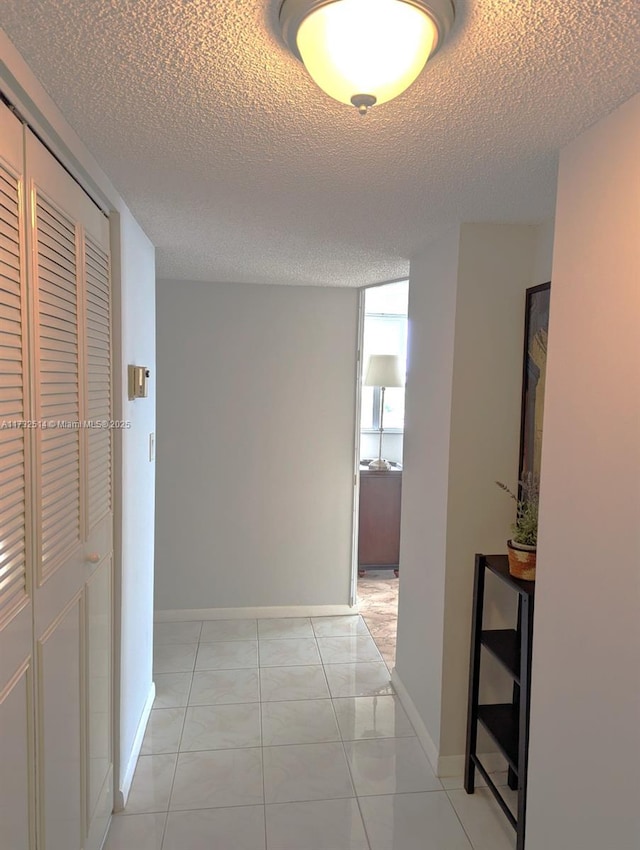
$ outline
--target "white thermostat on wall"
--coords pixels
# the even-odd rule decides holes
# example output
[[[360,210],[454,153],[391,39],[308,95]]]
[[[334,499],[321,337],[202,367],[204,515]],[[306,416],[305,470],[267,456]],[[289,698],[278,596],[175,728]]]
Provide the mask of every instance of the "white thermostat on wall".
[[[150,370],[145,366],[128,365],[128,397],[130,401],[137,398],[146,398],[148,394],[148,380],[150,376]]]

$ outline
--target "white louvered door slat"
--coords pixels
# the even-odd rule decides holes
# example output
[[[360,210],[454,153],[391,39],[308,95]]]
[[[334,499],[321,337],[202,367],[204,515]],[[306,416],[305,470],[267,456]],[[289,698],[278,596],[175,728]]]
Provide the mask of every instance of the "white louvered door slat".
[[[85,266],[86,284],[85,297],[87,322],[85,342],[87,347],[86,391],[87,417],[94,422],[108,423],[112,419],[111,378],[111,317],[109,255],[88,235],[85,240]],[[112,442],[110,429],[92,428],[87,431],[88,446],[87,461],[87,519],[89,533],[111,511],[112,471]]]
[[[35,204],[36,236],[37,325],[38,329],[37,346],[39,362],[37,416],[47,428],[41,427],[37,433],[41,475],[39,481],[40,501],[42,506],[40,546],[40,581],[65,563],[70,552],[81,544],[81,431],[73,425],[80,421],[80,385],[79,366],[80,348],[78,307],[77,236],[75,223],[38,191]],[[61,494],[54,477],[62,461],[76,484]],[[61,358],[59,350],[48,345],[51,338],[66,342],[72,357]],[[51,504],[56,493],[60,498]]]

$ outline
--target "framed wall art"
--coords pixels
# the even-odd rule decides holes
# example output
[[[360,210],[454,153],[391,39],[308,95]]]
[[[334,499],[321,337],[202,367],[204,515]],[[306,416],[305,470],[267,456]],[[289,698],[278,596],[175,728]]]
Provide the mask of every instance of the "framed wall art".
[[[550,282],[526,290],[524,350],[519,473],[520,481],[530,472],[539,478],[540,472],[546,370],[550,296]]]

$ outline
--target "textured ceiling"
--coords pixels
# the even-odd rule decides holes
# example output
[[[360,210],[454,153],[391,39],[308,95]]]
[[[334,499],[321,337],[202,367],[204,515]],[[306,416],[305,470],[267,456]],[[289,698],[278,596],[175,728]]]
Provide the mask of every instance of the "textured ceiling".
[[[457,19],[446,44],[407,93],[363,117],[320,92],[281,42],[277,21],[280,0],[0,0],[0,22],[67,118],[107,172],[158,249],[158,274],[166,278],[354,286],[406,276],[409,256],[453,224],[463,221],[537,221],[553,213],[557,149],[640,88],[639,0],[456,0]]]

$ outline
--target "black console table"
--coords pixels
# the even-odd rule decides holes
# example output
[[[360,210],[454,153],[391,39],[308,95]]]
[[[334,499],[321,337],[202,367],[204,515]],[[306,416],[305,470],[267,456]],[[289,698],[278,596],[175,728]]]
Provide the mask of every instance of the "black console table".
[[[535,583],[514,578],[509,574],[507,555],[476,555],[475,566],[467,736],[464,785],[468,794],[475,791],[475,769],[480,772],[516,832],[517,837],[516,850],[524,849],[529,731],[530,689]],[[483,630],[483,617],[486,573],[487,569],[518,594],[517,625],[515,629]],[[496,744],[508,763],[508,786],[518,791],[517,814],[514,815],[477,754],[477,723],[481,723]],[[479,705],[479,693],[482,646],[497,659],[513,680],[513,697],[511,703]]]

